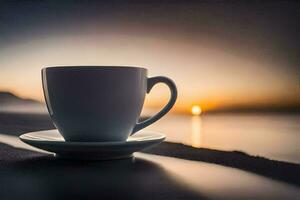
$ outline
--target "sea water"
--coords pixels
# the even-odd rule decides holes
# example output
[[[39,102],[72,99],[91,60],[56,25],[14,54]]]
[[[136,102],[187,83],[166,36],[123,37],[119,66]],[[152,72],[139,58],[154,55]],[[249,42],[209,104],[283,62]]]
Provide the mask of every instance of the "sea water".
[[[200,116],[176,115],[168,115],[152,125],[147,129],[161,132],[167,136],[167,141],[173,142],[177,142],[192,146],[196,148],[205,148],[229,151],[237,150],[238,151],[242,151],[251,155],[260,156],[272,159],[298,163],[300,163],[300,115],[290,114],[268,114],[252,113],[250,114],[204,114]]]

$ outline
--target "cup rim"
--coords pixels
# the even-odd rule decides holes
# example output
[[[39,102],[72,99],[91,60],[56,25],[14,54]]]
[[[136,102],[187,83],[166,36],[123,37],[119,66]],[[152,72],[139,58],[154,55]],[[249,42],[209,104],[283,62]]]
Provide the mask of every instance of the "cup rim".
[[[42,68],[42,71],[47,69],[51,69],[56,70],[54,69],[63,70],[79,70],[86,69],[84,70],[91,69],[95,70],[104,69],[129,69],[134,70],[139,69],[147,71],[147,69],[143,67],[127,66],[123,66],[105,65],[77,65],[79,66],[73,65],[63,65],[61,66],[47,66]]]

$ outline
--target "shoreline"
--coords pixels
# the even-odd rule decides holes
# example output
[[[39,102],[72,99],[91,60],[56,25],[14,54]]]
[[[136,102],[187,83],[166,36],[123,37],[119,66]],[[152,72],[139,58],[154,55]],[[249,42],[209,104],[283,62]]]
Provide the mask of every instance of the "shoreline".
[[[247,171],[264,176],[270,178],[292,184],[300,187],[300,164],[281,161],[273,160],[259,156],[253,156],[243,152],[239,151],[223,151],[214,149],[200,148],[196,148],[185,145],[178,143],[164,142],[159,145],[152,147],[141,152],[148,153],[156,155],[166,156],[194,161],[198,161],[210,163],[239,169]]]

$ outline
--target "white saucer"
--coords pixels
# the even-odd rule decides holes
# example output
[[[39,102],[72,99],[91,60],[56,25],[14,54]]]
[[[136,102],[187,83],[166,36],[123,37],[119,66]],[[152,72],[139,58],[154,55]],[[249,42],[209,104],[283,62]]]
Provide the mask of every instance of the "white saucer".
[[[73,159],[94,160],[106,160],[126,158],[132,157],[134,152],[140,151],[153,145],[161,143],[165,139],[164,135],[156,132],[150,131],[141,131],[129,137],[127,141],[121,142],[66,142],[57,130],[48,130],[44,131],[31,132],[24,134],[19,137],[23,142],[32,146],[38,148],[51,152],[55,153],[56,157],[63,158]]]

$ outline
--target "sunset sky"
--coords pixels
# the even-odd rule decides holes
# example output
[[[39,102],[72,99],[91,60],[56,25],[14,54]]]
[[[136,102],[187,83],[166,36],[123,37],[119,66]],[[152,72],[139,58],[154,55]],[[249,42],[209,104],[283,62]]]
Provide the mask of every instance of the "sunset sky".
[[[226,108],[253,107],[277,107],[300,106],[300,42],[297,30],[300,5],[295,1],[268,1],[261,4],[255,1],[204,1],[154,1],[146,3],[142,1],[113,1],[102,3],[95,1],[68,1],[68,3],[37,1],[23,2],[13,1],[9,3],[0,3],[0,90],[7,90],[23,97],[37,99],[43,101],[40,72],[41,68],[46,66],[69,65],[118,65],[141,66],[149,69],[149,76],[163,75],[172,78],[178,86],[179,98],[174,111],[188,111],[193,104],[200,104],[203,110],[210,110]],[[158,86],[152,90],[146,103],[149,108],[161,106],[167,99],[169,94],[167,89],[163,86]]]

